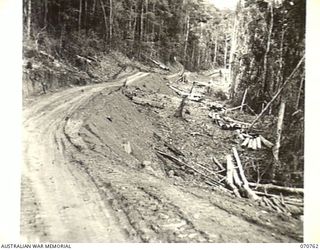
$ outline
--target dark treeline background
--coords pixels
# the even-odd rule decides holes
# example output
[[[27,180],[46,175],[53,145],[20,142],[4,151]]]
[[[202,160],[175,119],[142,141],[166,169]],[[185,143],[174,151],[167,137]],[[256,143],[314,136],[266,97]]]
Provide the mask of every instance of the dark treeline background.
[[[71,55],[74,49],[81,50],[82,54],[90,56],[101,51],[119,50],[129,56],[144,60],[143,56],[153,57],[168,62],[175,57],[189,69],[194,70],[209,68],[213,62],[222,67],[225,62],[224,57],[229,47],[231,22],[229,18],[231,15],[230,11],[220,11],[213,6],[201,0],[76,0],[24,0],[24,20],[25,38],[35,38],[39,44],[44,43],[47,37],[55,40],[54,51],[62,56]]]
[[[235,11],[218,9],[204,0],[23,0],[24,42],[25,52],[31,49],[44,51],[53,57],[63,60],[80,69],[75,55],[87,58],[98,58],[113,51],[117,51],[134,60],[142,62],[151,58],[167,63],[178,61],[189,71],[198,71],[217,68],[224,68],[225,76],[230,85],[231,102],[235,105],[240,104],[245,91],[247,91],[246,102],[257,115],[263,111],[270,100],[277,94],[277,98],[267,107],[266,115],[274,117],[274,122],[269,126],[275,131],[276,145],[273,151],[275,162],[270,163],[270,179],[278,179],[287,184],[296,181],[297,186],[303,184],[304,127],[304,68],[306,0],[239,0]]]

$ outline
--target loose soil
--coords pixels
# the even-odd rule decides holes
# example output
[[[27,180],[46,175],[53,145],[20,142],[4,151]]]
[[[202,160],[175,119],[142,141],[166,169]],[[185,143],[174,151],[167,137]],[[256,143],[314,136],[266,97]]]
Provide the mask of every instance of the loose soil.
[[[209,119],[207,106],[202,103],[188,101],[183,119],[174,118],[174,113],[182,99],[166,85],[170,82],[175,82],[177,74],[170,77],[154,73],[137,73],[127,78],[127,85],[123,86],[124,80],[88,86],[71,88],[64,91],[40,97],[24,108],[24,165],[22,179],[21,218],[21,234],[24,241],[37,242],[302,242],[302,221],[282,213],[277,213],[246,199],[236,198],[231,194],[206,183],[194,172],[158,156],[156,149],[171,154],[163,142],[168,142],[183,153],[188,161],[206,166],[213,167],[212,156],[224,162],[225,156],[237,142],[232,131],[222,130]],[[126,94],[165,104],[163,109],[134,104]],[[223,91],[226,87],[216,78],[212,87],[213,92]],[[176,86],[187,90],[191,87],[176,82]],[[249,154],[239,149],[241,158]],[[200,76],[189,75],[190,82]],[[200,93],[207,89],[196,88]],[[200,80],[207,81],[207,77]]]

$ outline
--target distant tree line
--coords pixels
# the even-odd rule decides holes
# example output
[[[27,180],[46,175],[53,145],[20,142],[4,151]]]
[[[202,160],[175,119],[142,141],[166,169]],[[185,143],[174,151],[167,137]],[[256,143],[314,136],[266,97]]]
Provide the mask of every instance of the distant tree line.
[[[50,38],[53,43],[53,52],[66,56],[75,50],[79,53],[83,53],[90,56],[98,52],[107,52],[111,50],[118,50],[129,56],[144,60],[144,57],[160,58],[165,62],[173,61],[175,57],[190,70],[208,69],[213,66],[226,66],[228,54],[230,47],[231,11],[221,11],[202,0],[24,0],[24,31],[25,39],[34,39],[39,46],[44,45]]]

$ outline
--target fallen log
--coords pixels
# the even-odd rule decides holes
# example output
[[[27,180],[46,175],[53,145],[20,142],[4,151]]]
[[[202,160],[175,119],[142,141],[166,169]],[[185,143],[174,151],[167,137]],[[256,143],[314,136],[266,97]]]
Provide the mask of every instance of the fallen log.
[[[281,86],[276,93],[272,98],[267,104],[261,112],[254,120],[251,124],[248,129],[250,131],[258,120],[264,115],[271,105],[278,97],[285,88],[288,83],[292,83],[291,79],[297,71],[298,69],[303,63],[305,59],[305,55],[304,54],[294,69],[288,77]]]
[[[228,154],[227,156],[226,154],[227,165],[226,182],[227,186],[231,189],[236,197],[241,198],[241,196],[236,186],[234,185],[233,178],[234,165],[232,161],[232,156]]]
[[[165,70],[167,70],[168,72],[169,68],[168,67],[160,62],[157,61],[150,58],[149,58],[152,62],[162,69]]]
[[[235,184],[238,188],[238,189],[242,191],[243,187],[243,185],[242,181],[241,181],[239,176],[236,170],[236,168],[234,168],[232,172],[233,174],[233,179]]]
[[[180,96],[187,96],[190,94],[188,93],[183,91],[177,88],[170,85],[167,86],[172,89],[174,91]]]
[[[165,146],[172,152],[176,155],[179,156],[185,156],[182,152],[173,145],[172,144],[168,142],[164,142],[164,146]]]
[[[240,177],[242,182],[243,182],[243,189],[244,189],[246,193],[248,198],[251,199],[256,200],[261,199],[250,189],[249,184],[245,176],[243,168],[237,151],[235,147],[232,148],[234,156],[236,160],[237,165],[239,172]]]
[[[132,99],[132,101],[136,104],[140,105],[153,107],[157,108],[162,109],[164,108],[164,104],[160,103],[150,100],[144,99],[137,97],[133,96]]]
[[[158,139],[158,140],[163,142],[164,146],[166,147],[172,152],[176,155],[179,156],[185,156],[182,152],[171,143],[166,140],[159,135],[155,132],[153,132],[154,137]]]
[[[243,133],[241,134],[246,138],[253,138],[253,136],[249,134]]]
[[[246,88],[244,93],[240,108],[240,112],[244,111],[243,110],[243,107],[245,103],[247,93],[248,89],[249,88]]]
[[[253,139],[252,140],[252,149],[254,150],[258,149],[257,148],[256,138],[255,138]]]
[[[286,204],[299,207],[304,207],[304,203],[300,203],[289,201],[285,201],[285,205]]]
[[[187,96],[184,96],[181,101],[180,105],[179,106],[175,112],[174,117],[183,119],[183,110],[186,103]]]
[[[304,195],[304,192],[303,188],[295,188],[279,186],[272,184],[265,184],[249,183],[249,186],[265,191],[275,191],[279,193],[292,194]]]
[[[179,159],[165,153],[158,150],[156,150],[156,153],[159,154],[164,157],[172,161],[178,165],[180,166],[184,166],[188,168],[189,168],[203,177],[216,184],[217,185],[222,185],[222,184],[210,177],[205,174],[204,174],[198,170],[184,162]]]
[[[233,119],[229,117],[223,117],[223,120],[227,121],[225,122],[235,123],[241,125],[245,127],[247,127],[251,124],[248,123],[236,120]]]
[[[246,138],[245,139],[241,145],[242,146],[244,147],[248,145],[250,138],[248,137]]]
[[[243,135],[242,134],[239,129],[237,130],[236,131],[236,132],[238,136],[241,140],[244,140],[245,139]]]
[[[270,200],[266,197],[263,197],[265,202],[269,208],[270,207],[272,209],[277,211],[278,212],[282,212],[280,208],[277,206]]]
[[[264,136],[259,135],[261,141],[266,147],[271,148],[275,145],[274,144],[263,137]]]
[[[225,169],[219,161],[213,156],[213,158],[212,158],[214,162],[220,169],[220,170],[225,171]]]
[[[212,110],[216,111],[214,112],[226,110],[226,108],[222,104],[214,102],[207,102],[207,106],[208,106],[210,111]]]
[[[269,199],[276,205],[274,206],[277,206],[281,211],[282,212],[287,212],[288,209],[287,208],[285,204],[282,204],[281,199],[278,197],[273,197]]]
[[[217,176],[219,176],[221,178],[225,177],[223,176],[217,172],[214,172],[211,170],[198,163],[195,163],[196,165],[205,171],[206,171],[212,175]]]
[[[235,107],[226,109],[226,111],[231,111],[236,110],[241,108],[241,106],[237,106]]]
[[[88,58],[78,55],[76,55],[77,58],[90,64],[91,62],[92,64],[92,60]]]
[[[263,148],[262,147],[261,142],[261,139],[259,135],[256,139],[257,147],[259,149]]]
[[[290,205],[299,207],[303,207],[304,205],[303,201],[302,200],[300,201],[292,201],[285,198],[282,199],[281,196],[281,192],[280,194],[280,198],[279,197],[279,195],[272,194],[256,191],[255,192],[256,194],[263,197],[268,197],[273,198],[280,199],[281,199],[281,202],[282,206],[286,207],[286,205]]]

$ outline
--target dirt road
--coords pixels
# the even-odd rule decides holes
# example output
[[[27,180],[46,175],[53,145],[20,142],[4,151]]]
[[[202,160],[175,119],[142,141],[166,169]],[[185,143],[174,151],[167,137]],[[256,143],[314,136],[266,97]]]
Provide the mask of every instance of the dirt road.
[[[111,211],[103,203],[95,187],[84,174],[67,161],[64,154],[68,153],[67,149],[63,150],[61,145],[67,142],[63,130],[63,123],[68,116],[91,97],[107,87],[121,86],[122,82],[111,83],[100,85],[69,89],[64,92],[60,92],[46,98],[40,99],[29,108],[24,111],[24,166],[22,180],[22,206],[21,233],[28,241],[48,240],[56,242],[117,242],[125,240],[124,234],[114,220]],[[128,78],[129,82],[138,79],[146,74],[140,73]]]
[[[225,207],[236,207],[234,199],[209,193],[196,187],[179,186],[169,180],[148,161],[144,156],[151,154],[151,136],[154,130],[152,122],[134,107],[120,92],[121,80],[116,82],[75,88],[40,98],[24,109],[24,164],[22,178],[21,217],[21,234],[24,241],[69,242],[294,242],[298,240],[293,235],[271,223],[277,219],[261,222],[268,212],[253,208],[247,205],[237,208],[243,214],[247,211],[254,214],[257,219],[253,220]],[[129,85],[149,74],[138,73],[128,78]]]

